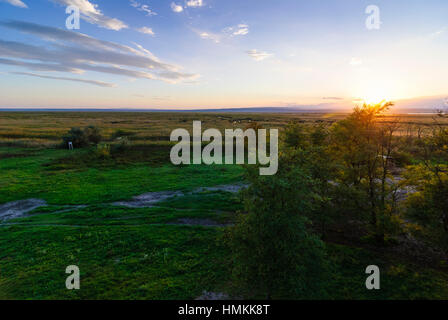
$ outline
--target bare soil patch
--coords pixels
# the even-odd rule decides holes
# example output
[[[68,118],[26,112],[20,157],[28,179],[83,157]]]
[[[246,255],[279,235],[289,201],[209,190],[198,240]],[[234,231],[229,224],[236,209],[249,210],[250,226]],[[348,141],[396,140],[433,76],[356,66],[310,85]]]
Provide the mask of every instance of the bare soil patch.
[[[22,200],[10,202],[0,205],[0,220],[6,220],[25,216],[29,212],[37,208],[48,205],[45,200],[39,199],[25,199],[27,200]]]

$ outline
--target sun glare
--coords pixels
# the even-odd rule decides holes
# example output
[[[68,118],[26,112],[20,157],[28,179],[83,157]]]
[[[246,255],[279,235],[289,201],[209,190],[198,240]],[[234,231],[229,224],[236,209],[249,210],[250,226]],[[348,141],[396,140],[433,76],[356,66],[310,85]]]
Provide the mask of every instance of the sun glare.
[[[377,104],[383,101],[387,101],[391,100],[389,99],[385,96],[367,96],[361,100],[367,104]]]
[[[391,96],[388,89],[378,88],[370,88],[366,90],[360,90],[356,97],[359,97],[354,102],[358,103],[375,104],[379,103],[383,101],[389,101],[391,100]]]

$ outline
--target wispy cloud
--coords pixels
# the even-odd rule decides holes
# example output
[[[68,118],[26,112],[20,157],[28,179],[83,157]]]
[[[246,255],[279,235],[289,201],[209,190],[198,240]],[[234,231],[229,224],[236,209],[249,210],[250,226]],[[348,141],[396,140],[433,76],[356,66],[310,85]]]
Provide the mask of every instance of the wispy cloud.
[[[17,21],[10,22],[0,22],[0,26],[9,28],[35,35],[45,41],[45,46],[34,45],[13,41],[0,40],[0,64],[12,65],[34,71],[81,73],[87,71],[118,75],[132,78],[155,79],[173,83],[196,79],[198,74],[182,72],[180,67],[163,62],[140,45],[136,44],[136,48],[101,40],[79,33],[51,27]]]
[[[359,66],[363,64],[363,60],[360,58],[356,57],[352,57],[349,62],[350,65],[355,66]]]
[[[25,72],[11,72],[11,74],[28,76],[41,78],[48,79],[67,81],[77,82],[90,84],[103,87],[115,87],[116,85],[114,84],[100,81],[83,79],[73,78],[69,77],[65,77],[51,76],[33,73]]]
[[[202,0],[187,0],[186,5],[188,7],[202,7],[204,4]]]
[[[142,11],[142,12],[146,13],[147,16],[153,16],[158,14],[152,10],[148,5],[142,4],[134,0],[130,0],[130,2],[131,6],[135,7],[138,11]]]
[[[344,100],[344,98],[338,97],[322,97],[323,100]]]
[[[240,25],[225,28],[217,33],[208,31],[203,31],[195,29],[192,30],[195,32],[203,39],[211,40],[215,42],[215,43],[219,43],[224,40],[229,39],[235,36],[240,36],[247,35],[249,32],[249,26],[246,24],[238,24]]]
[[[54,41],[59,41],[78,44],[82,46],[91,47],[98,49],[116,50],[125,51],[132,53],[136,52],[135,49],[119,44],[107,41],[100,40],[78,32],[73,32],[66,30],[22,21],[16,21],[0,21],[0,26],[1,26],[19,31],[37,36],[45,40]]]
[[[274,54],[263,51],[261,51],[254,49],[250,50],[245,52],[256,61],[260,61],[265,60],[265,59],[270,57]]]
[[[52,0],[52,1],[61,5],[66,6],[72,5],[77,6],[80,10],[81,18],[89,23],[94,24],[107,29],[118,31],[129,27],[123,22],[115,18],[111,18],[106,16],[98,9],[98,5],[94,4],[87,0]]]
[[[213,33],[209,32],[201,31],[196,31],[199,36],[203,39],[211,40],[215,42],[215,43],[219,43],[221,40],[221,36],[218,34]]]
[[[140,32],[140,33],[147,34],[154,36],[155,34],[153,30],[152,29],[152,28],[147,27],[143,27],[136,30]]]
[[[429,35],[431,39],[432,38],[436,38],[440,36],[445,33],[446,33],[446,32],[448,28],[446,27],[443,28],[437,31],[432,33]]]
[[[173,12],[179,13],[183,11],[183,7],[182,6],[177,4],[173,2],[172,1],[171,5],[170,5]]]
[[[25,67],[29,69],[29,70],[38,71],[47,71],[51,72],[55,71],[59,72],[82,73],[83,73],[83,70],[71,67],[60,65],[46,63],[42,63],[28,62],[16,60],[0,58],[0,64],[15,66]]]
[[[28,8],[28,7],[23,1],[19,0],[0,0],[1,1],[6,2],[14,6],[20,7],[23,8]]]
[[[247,35],[249,32],[249,26],[246,24],[239,24],[239,25],[231,27],[225,28],[223,31],[223,32],[231,35],[232,36],[238,36]]]

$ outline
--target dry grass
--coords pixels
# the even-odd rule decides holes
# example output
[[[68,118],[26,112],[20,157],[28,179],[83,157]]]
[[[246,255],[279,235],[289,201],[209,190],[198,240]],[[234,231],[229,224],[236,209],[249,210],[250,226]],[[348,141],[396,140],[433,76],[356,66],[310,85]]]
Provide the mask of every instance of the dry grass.
[[[330,124],[347,116],[343,113],[297,113],[293,114],[247,113],[216,113],[144,112],[0,112],[0,145],[6,146],[29,147],[51,147],[60,143],[63,135],[72,127],[82,127],[93,125],[100,127],[105,138],[110,138],[119,130],[123,131],[133,141],[144,143],[168,140],[171,132],[177,128],[185,128],[191,130],[193,120],[201,120],[203,129],[212,128],[217,128],[222,130],[226,128],[244,128],[255,122],[266,128],[281,128],[291,121],[302,122],[306,124],[321,123]],[[434,124],[434,116],[428,115],[389,114],[382,117],[381,121],[385,123],[396,121],[401,123],[399,134],[404,135],[416,134],[419,127],[428,127]],[[445,125],[448,125],[448,119],[436,119]]]

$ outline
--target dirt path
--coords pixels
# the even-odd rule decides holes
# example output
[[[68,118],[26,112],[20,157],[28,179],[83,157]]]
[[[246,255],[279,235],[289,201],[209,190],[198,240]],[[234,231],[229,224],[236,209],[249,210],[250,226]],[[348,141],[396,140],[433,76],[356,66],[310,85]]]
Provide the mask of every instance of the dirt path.
[[[156,203],[173,197],[185,195],[179,191],[163,191],[161,192],[151,192],[147,193],[137,196],[133,197],[131,200],[127,201],[114,202],[113,205],[119,206],[123,206],[131,208],[135,208],[152,207]]]
[[[184,193],[180,191],[171,191],[151,192],[136,196],[131,199],[132,200],[115,202],[114,201],[113,205],[126,207],[133,208],[138,208],[153,207],[156,203],[175,197],[179,197],[184,196],[187,194],[192,194],[199,193],[207,191],[223,191],[227,192],[236,193],[243,189],[247,187],[247,185],[239,184],[235,184],[233,185],[220,185],[212,187],[201,187],[194,190],[192,192]]]
[[[212,187],[201,187],[194,190],[193,193],[198,193],[206,191],[222,191],[234,193],[237,193],[243,189],[247,188],[248,186],[249,185],[241,184],[235,184],[231,185],[220,185]]]
[[[181,197],[190,194],[200,193],[208,191],[222,191],[236,193],[247,187],[247,185],[241,184],[233,184],[231,185],[221,185],[210,187],[200,187],[190,192],[186,193],[179,191],[171,191],[151,192],[136,196],[127,201],[121,201],[112,203],[112,205],[133,208],[156,207],[156,203],[175,197]],[[11,219],[25,217],[30,212],[40,207],[46,206],[48,205],[46,201],[41,199],[25,199],[27,200],[22,200],[10,202],[0,205],[0,222]],[[191,225],[214,226],[226,226],[207,219],[180,219],[176,224]],[[68,212],[74,209],[78,209],[87,208],[87,205],[81,205],[73,206],[67,205],[64,209],[50,213],[61,213]]]
[[[0,205],[0,221],[16,218],[23,217],[29,212],[35,209],[43,206],[47,206],[46,200],[38,199],[25,199],[27,200],[22,200],[10,202],[2,205]]]

